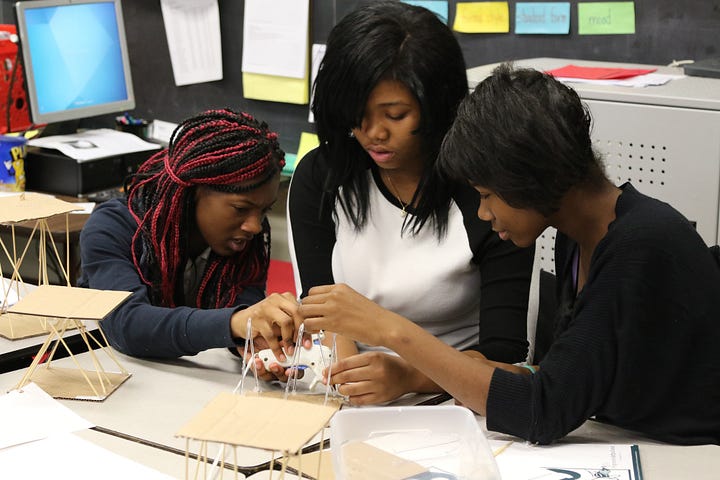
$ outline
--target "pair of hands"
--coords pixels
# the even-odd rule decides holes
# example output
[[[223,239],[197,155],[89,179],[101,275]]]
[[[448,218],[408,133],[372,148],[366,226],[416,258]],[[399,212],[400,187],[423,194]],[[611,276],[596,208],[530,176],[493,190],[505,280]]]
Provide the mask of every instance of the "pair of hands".
[[[372,345],[382,345],[383,338],[387,333],[394,315],[344,284],[313,287],[299,305],[290,293],[271,295],[257,304],[235,314],[231,324],[233,335],[246,338],[247,318],[251,318],[252,338],[256,352],[269,347],[281,362],[285,358],[282,349],[289,355],[293,355],[298,328],[304,322],[305,332],[303,339],[303,348],[308,348],[312,345],[309,334],[322,330],[329,331]],[[339,392],[344,395],[350,397],[351,403],[360,405],[378,403],[394,399],[410,391],[417,385],[419,372],[401,358],[381,352],[369,352],[349,356],[333,364],[331,383],[340,385]],[[273,362],[267,371],[260,359],[256,357],[254,365],[259,377],[265,380],[287,380],[290,371]]]

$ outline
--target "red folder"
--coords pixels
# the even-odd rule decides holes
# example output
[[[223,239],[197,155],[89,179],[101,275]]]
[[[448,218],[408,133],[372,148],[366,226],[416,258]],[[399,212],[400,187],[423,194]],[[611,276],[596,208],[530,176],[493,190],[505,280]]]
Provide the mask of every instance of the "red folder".
[[[587,67],[572,65],[566,65],[566,66],[551,70],[545,72],[555,77],[589,79],[598,80],[621,79],[625,79],[654,72],[657,69],[639,69],[617,68],[593,67]]]

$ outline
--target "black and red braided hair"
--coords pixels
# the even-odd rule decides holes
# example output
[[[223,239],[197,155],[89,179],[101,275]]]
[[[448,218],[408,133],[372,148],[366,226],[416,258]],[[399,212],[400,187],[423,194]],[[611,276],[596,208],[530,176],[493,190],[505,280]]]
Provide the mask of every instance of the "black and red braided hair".
[[[259,187],[273,178],[284,166],[284,152],[280,149],[277,134],[248,114],[227,109],[206,111],[183,122],[173,132],[168,148],[159,152],[146,161],[131,178],[128,187],[128,208],[138,224],[132,243],[132,256],[141,278],[150,288],[151,301],[157,305],[172,307],[182,303],[184,269],[188,259],[188,233],[195,228],[195,190],[199,185],[226,193],[242,193]],[[196,306],[202,308],[219,308],[233,306],[238,296],[248,286],[265,286],[270,253],[270,231],[267,219],[263,223],[263,233],[255,236],[243,251],[231,256],[224,257],[211,252],[196,298]]]

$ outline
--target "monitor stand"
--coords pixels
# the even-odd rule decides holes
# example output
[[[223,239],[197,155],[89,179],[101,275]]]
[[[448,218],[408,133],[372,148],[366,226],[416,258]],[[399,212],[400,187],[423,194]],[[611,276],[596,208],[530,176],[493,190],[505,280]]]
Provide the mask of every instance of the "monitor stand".
[[[38,136],[39,137],[46,137],[60,135],[68,135],[77,133],[77,132],[80,127],[81,120],[69,120],[47,124],[42,130]]]

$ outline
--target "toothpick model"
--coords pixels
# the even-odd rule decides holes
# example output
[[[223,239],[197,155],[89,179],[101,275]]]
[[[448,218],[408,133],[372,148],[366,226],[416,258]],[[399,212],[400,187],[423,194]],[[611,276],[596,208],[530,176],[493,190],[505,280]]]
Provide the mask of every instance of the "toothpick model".
[[[324,363],[330,367],[331,358],[335,358],[335,344],[331,350],[321,344],[314,344],[309,351],[297,346],[290,365],[296,373],[288,382],[285,392],[260,392],[258,379],[255,374],[256,385],[251,393],[244,394],[243,387],[245,378],[251,366],[244,361],[241,380],[234,391],[221,393],[175,435],[186,438],[186,478],[191,478],[189,456],[191,439],[201,442],[193,479],[203,467],[203,478],[208,479],[208,442],[222,444],[209,478],[221,478],[225,467],[226,448],[232,448],[234,460],[232,466],[236,478],[241,472],[245,477],[258,471],[269,470],[272,479],[272,472],[279,466],[275,462],[276,452],[282,453],[280,479],[288,468],[302,478],[303,448],[314,436],[321,432],[342,404],[340,399],[327,396],[333,389],[328,381],[324,396],[297,393],[297,375],[298,367],[307,363]],[[239,468],[237,460],[237,447],[249,447],[271,451],[271,460],[267,464],[249,468]],[[316,467],[312,477],[320,478],[324,440],[322,436],[318,447]],[[255,358],[255,353],[251,343],[249,356],[247,344],[244,358]],[[301,344],[303,327],[301,325],[297,345]],[[316,377],[307,392],[312,392],[318,379]],[[295,467],[287,467],[292,460]],[[326,464],[327,474],[332,473]],[[248,330],[252,329],[248,321]]]
[[[17,339],[40,335],[48,335],[17,388],[21,388],[31,380],[53,397],[92,400],[103,400],[131,375],[121,366],[108,346],[107,339],[99,328],[95,334],[88,330],[82,320],[99,321],[129,296],[131,292],[110,292],[70,287],[70,268],[69,213],[80,209],[77,205],[57,199],[53,196],[33,193],[24,193],[14,196],[0,197],[0,224],[11,226],[11,244],[9,248],[0,237],[0,248],[11,264],[12,271],[6,281],[0,268],[0,274],[3,278],[3,297],[0,313],[0,335],[10,339]],[[68,329],[77,329],[86,346],[93,365],[92,371],[82,368],[63,338]],[[35,239],[38,243],[38,288],[30,289],[23,281],[20,271],[30,246]],[[49,217],[65,214],[65,264],[62,260],[47,221]],[[48,250],[56,257],[65,286],[48,285]],[[61,344],[78,369],[55,369],[52,361]],[[32,231],[25,245],[18,245],[15,228],[17,223],[35,221]],[[118,366],[119,373],[106,372],[94,347],[98,347]],[[9,299],[11,292],[19,300],[11,306]],[[42,368],[37,368],[46,357],[46,362]]]
[[[60,200],[52,196],[33,193],[23,193],[15,196],[0,197],[0,224],[11,228],[11,243],[8,247],[0,236],[0,248],[9,261],[12,272],[7,280],[0,266],[0,277],[3,277],[2,292],[2,304],[0,310],[0,336],[13,340],[48,334],[53,330],[49,325],[50,320],[42,317],[23,318],[9,313],[10,297],[21,298],[29,292],[29,287],[22,280],[20,269],[34,239],[38,241],[38,284],[49,284],[48,277],[47,253],[48,249],[54,254],[66,284],[70,287],[69,216],[70,212],[81,209],[71,203]],[[64,266],[47,221],[50,216],[65,214],[66,250],[65,254],[66,262]],[[18,244],[15,227],[17,223],[35,221],[33,229],[24,247]]]
[[[106,291],[83,288],[48,285],[41,285],[8,310],[22,317],[49,317],[57,320],[48,322],[51,332],[36,355],[33,361],[16,388],[21,388],[31,380],[55,398],[77,399],[102,401],[131,376],[122,366],[114,355],[102,330],[88,331],[82,320],[101,321],[104,317],[130,296],[132,292],[116,291]],[[94,369],[83,368],[63,338],[66,331],[71,326],[77,329],[87,348]],[[61,343],[77,369],[57,368],[52,364],[53,357]],[[95,346],[113,362],[120,372],[107,372],[94,348]],[[40,365],[54,340],[55,342],[44,364]]]

